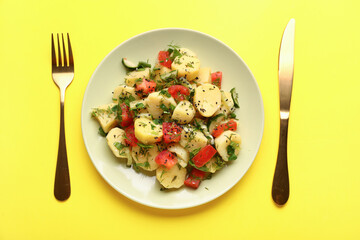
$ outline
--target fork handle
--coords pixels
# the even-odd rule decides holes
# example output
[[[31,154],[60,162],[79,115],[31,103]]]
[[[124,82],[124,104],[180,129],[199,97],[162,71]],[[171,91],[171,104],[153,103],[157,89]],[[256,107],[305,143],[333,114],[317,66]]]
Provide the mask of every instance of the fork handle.
[[[70,181],[68,165],[66,145],[65,139],[64,118],[64,101],[62,100],[60,106],[61,104],[60,119],[60,129],[59,144],[56,171],[54,189],[54,194],[57,200],[63,201],[69,198],[71,190],[70,187]]]
[[[287,153],[287,149],[288,127],[288,118],[283,118],[285,119],[280,119],[280,131],[279,146],[276,166],[274,176],[272,190],[272,197],[275,203],[279,205],[284,205],[287,201],[289,197],[289,178],[288,174]]]

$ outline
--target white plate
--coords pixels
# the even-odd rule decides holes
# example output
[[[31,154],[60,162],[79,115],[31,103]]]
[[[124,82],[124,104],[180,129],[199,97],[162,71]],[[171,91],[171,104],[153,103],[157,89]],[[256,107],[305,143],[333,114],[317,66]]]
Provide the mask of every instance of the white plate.
[[[230,48],[220,41],[206,34],[186,29],[169,28],[150,31],[136,36],[122,43],[107,55],[94,72],[85,91],[82,107],[81,120],[83,137],[87,151],[94,165],[103,178],[117,191],[130,199],[144,205],[165,209],[182,209],[201,205],[219,197],[233,187],[243,176],[251,165],[258,151],[262,138],[264,123],[264,115],[262,98],[256,80],[243,60]],[[134,62],[149,59],[149,63],[154,64],[159,50],[167,49],[168,43],[173,43],[192,50],[197,54],[203,67],[210,67],[213,72],[219,70],[223,72],[223,78],[222,89],[229,91],[234,86],[239,94],[239,101],[241,108],[236,111],[239,121],[238,131],[242,138],[241,151],[236,161],[213,175],[212,179],[203,181],[198,189],[194,190],[184,187],[175,191],[160,191],[161,186],[156,180],[156,176],[150,176],[135,172],[132,168],[126,167],[125,162],[114,157],[107,145],[106,139],[98,134],[99,124],[89,116],[92,108],[112,102],[112,92],[115,87],[124,82],[125,70],[121,63],[122,57],[126,57]]]

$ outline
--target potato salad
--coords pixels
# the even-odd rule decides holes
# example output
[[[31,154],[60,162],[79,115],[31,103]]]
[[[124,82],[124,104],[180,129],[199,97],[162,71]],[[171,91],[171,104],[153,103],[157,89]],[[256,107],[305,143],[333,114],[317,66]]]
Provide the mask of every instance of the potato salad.
[[[239,106],[237,93],[234,88],[228,91],[221,88],[223,77],[222,71],[213,71],[208,67],[202,67],[200,60],[192,50],[170,44],[167,49],[159,51],[154,67],[147,61],[140,61],[136,64],[129,59],[122,57],[122,63],[127,71],[123,84],[117,86],[114,90],[108,104],[93,108],[92,117],[100,123],[99,134],[105,137],[110,150],[117,158],[122,159],[137,172],[148,171],[153,172],[163,189],[177,189],[184,185],[193,189],[197,189],[202,181],[210,178],[212,174],[226,166],[230,162],[236,160],[240,150],[241,136],[236,132],[238,123],[235,111]],[[212,181],[216,181],[215,177]]]

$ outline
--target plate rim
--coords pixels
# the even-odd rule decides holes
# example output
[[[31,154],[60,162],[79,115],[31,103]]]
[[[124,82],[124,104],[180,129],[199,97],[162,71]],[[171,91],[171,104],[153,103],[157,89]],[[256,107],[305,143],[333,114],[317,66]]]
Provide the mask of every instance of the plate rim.
[[[239,54],[235,52],[232,48],[220,40],[206,33],[191,29],[185,28],[169,27],[167,28],[160,28],[154,29],[140,33],[129,38],[119,44],[110,51],[100,62],[96,67],[91,76],[87,84],[86,88],[84,92],[83,97],[81,108],[81,128],[82,136],[87,153],[87,154],[96,170],[105,181],[114,189],[119,193],[129,199],[136,203],[146,206],[158,209],[170,210],[185,209],[192,208],[203,205],[212,201],[218,198],[223,195],[235,186],[244,176],[249,170],[253,164],[258,153],[261,145],[264,132],[264,107],[262,95],[257,81],[252,72],[246,63]],[[112,183],[109,178],[100,171],[95,162],[89,153],[88,143],[85,137],[84,132],[85,131],[83,122],[85,117],[83,113],[85,106],[85,98],[89,90],[89,86],[100,67],[107,59],[111,55],[119,48],[123,45],[130,41],[143,35],[150,34],[155,32],[166,31],[170,30],[177,30],[190,32],[202,35],[215,41],[219,43],[229,50],[238,57],[245,67],[253,79],[260,99],[261,126],[259,140],[255,149],[254,155],[251,160],[248,168],[242,174],[237,177],[237,180],[211,197],[208,198],[204,201],[194,204],[187,204],[168,206],[162,206],[144,201],[144,200],[134,197],[120,189]]]

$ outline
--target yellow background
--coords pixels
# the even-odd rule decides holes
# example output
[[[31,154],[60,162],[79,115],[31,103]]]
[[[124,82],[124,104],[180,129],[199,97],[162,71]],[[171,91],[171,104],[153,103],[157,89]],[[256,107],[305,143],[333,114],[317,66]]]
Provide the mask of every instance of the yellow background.
[[[119,1],[69,1],[20,1],[0,0],[0,97],[1,107],[0,130],[0,239],[218,239],[360,239],[360,160],[359,156],[360,86],[359,71],[360,55],[359,2],[355,0],[334,1],[294,0],[221,1],[217,0],[197,1]],[[245,60],[257,80],[263,97],[265,113],[265,129],[260,150],[252,166],[242,180],[226,194],[211,203],[191,209],[172,211],[153,209],[134,203],[113,190],[99,175],[88,157],[81,134],[80,115],[83,94],[93,72],[102,59],[115,47],[126,39],[145,31],[165,27],[183,27],[205,32],[228,44]],[[283,30],[291,17],[296,18],[295,59],[295,72],[289,134],[289,149],[290,199],[283,208],[276,207],[271,198],[271,188],[277,153],[279,122],[277,64],[279,47]],[[69,32],[74,52],[76,76],[66,93],[66,130],[72,194],[67,202],[59,202],[52,196],[58,144],[59,124],[59,92],[51,78],[50,36],[52,32]]]

